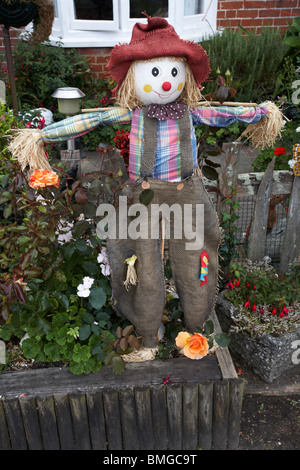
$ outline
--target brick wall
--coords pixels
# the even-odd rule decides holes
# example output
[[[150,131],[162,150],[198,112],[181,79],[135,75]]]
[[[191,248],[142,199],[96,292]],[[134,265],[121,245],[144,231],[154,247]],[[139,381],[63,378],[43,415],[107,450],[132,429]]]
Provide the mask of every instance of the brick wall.
[[[300,0],[256,0],[250,1],[244,0],[240,1],[230,0],[219,0],[218,5],[217,28],[231,27],[236,29],[240,23],[245,29],[255,29],[258,34],[262,26],[277,27],[284,33],[288,28],[288,22],[292,22],[294,16],[300,16]]]
[[[288,27],[288,22],[291,22],[295,16],[300,16],[300,0],[255,0],[251,1],[245,0],[218,0],[217,28],[231,27],[236,29],[240,24],[247,29],[255,29],[258,35],[262,26],[277,27],[284,33]],[[84,55],[88,56],[90,59],[91,68],[97,78],[102,77],[105,73],[105,64],[111,50],[111,48],[80,48],[79,52]],[[20,30],[10,29],[11,42],[13,47],[17,40]],[[2,34],[2,29],[0,29],[0,53],[4,53],[4,46]]]

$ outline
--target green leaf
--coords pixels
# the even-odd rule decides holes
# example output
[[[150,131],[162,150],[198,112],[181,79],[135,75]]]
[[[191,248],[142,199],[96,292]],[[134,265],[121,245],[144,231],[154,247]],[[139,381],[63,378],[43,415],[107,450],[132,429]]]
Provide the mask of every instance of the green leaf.
[[[39,354],[40,350],[40,346],[35,338],[29,338],[22,341],[22,349],[25,357],[28,358],[33,359]]]
[[[151,202],[154,196],[154,191],[151,189],[147,189],[143,191],[142,192],[139,197],[139,199],[140,203],[146,206]]]
[[[203,175],[207,178],[211,180],[217,180],[218,178],[218,174],[216,170],[208,166],[205,166],[205,164],[202,168]]]
[[[106,355],[105,360],[105,364],[106,366],[110,365],[110,364],[112,360],[115,355],[115,351],[113,350],[111,351]]]
[[[228,347],[229,343],[230,343],[230,339],[227,334],[222,332],[223,333],[217,333],[215,336],[215,340],[219,346],[224,347]]]
[[[104,305],[106,301],[106,294],[102,287],[97,287],[92,289],[89,297],[89,301],[92,307],[96,309],[101,309]]]
[[[287,45],[291,47],[300,48],[300,37],[298,36],[292,36],[285,38],[285,41],[284,41]]]
[[[86,340],[90,336],[91,332],[91,326],[88,324],[86,324],[79,328],[79,340],[82,341]]]
[[[83,313],[83,314],[82,318],[84,322],[90,325],[93,324],[93,323],[95,320],[94,316],[88,312],[87,312]]]
[[[28,237],[26,236],[22,236],[20,237],[19,237],[16,243],[19,245],[21,245],[21,246],[26,244],[30,241],[32,240]]]
[[[90,223],[84,220],[79,220],[75,225],[74,229],[72,230],[72,234],[74,238],[77,238],[84,234],[90,227]]]
[[[84,261],[82,264],[82,266],[87,272],[88,273],[92,276],[97,276],[99,272],[99,265],[91,261]]]
[[[74,362],[88,361],[91,356],[91,354],[88,346],[86,345],[84,345],[76,344],[73,352],[72,358]]]
[[[12,213],[13,208],[12,205],[13,204],[8,204],[5,208],[3,212],[3,215],[5,219],[8,219]]]
[[[57,344],[52,342],[48,343],[44,346],[44,351],[45,355],[49,358],[49,360],[56,362],[56,361],[60,361],[61,358],[59,353],[58,351]]]
[[[210,320],[206,322],[204,326],[204,330],[207,335],[211,335],[212,334],[214,330],[214,326],[212,321]]]
[[[125,368],[125,366],[124,362],[120,356],[116,355],[112,358],[111,365],[113,370],[117,375],[121,375],[123,372]]]

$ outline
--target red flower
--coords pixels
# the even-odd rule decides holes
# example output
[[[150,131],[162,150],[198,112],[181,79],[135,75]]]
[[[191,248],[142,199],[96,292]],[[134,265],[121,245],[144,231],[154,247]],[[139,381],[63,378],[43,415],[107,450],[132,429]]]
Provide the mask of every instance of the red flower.
[[[244,307],[246,308],[250,307],[249,308],[251,307],[249,300],[245,303]]]
[[[253,289],[256,290],[256,284],[254,284]]]
[[[286,153],[286,149],[283,147],[276,147],[274,153],[274,155],[284,155]]]
[[[272,311],[272,314],[273,316],[276,315],[277,312],[275,307]]]
[[[240,282],[238,278],[235,285],[237,286],[235,287],[238,287],[240,286]]]
[[[252,308],[252,311],[255,312],[257,308],[255,302]]]

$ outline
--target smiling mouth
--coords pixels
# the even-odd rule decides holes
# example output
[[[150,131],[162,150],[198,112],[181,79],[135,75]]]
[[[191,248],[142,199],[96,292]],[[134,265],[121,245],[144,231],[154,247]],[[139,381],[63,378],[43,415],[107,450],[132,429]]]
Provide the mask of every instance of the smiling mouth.
[[[158,93],[157,91],[153,90],[153,92],[157,94],[161,99],[166,99],[170,97],[170,96],[176,92],[176,91],[175,89],[172,93],[166,94],[168,95]]]

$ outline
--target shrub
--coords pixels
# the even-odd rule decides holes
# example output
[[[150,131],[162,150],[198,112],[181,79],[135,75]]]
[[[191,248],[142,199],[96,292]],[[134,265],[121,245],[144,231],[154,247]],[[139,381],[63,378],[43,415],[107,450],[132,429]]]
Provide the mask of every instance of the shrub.
[[[110,364],[116,373],[120,374],[124,368],[122,356],[138,346],[138,340],[127,321],[117,317],[112,307],[110,280],[103,242],[96,235],[95,230],[98,220],[96,216],[96,203],[90,202],[86,189],[82,187],[79,180],[68,183],[66,189],[62,190],[62,185],[35,189],[29,186],[26,174],[22,172],[17,162],[3,147],[0,161],[0,247],[0,290],[2,299],[1,312],[5,322],[0,328],[0,337],[8,342],[11,338],[22,339],[22,347],[25,357],[41,362],[51,362],[62,361],[70,365],[70,370],[76,374],[89,373],[98,370],[102,363]],[[60,177],[61,183],[67,175],[61,166],[57,164],[54,168]],[[13,118],[8,111],[6,121],[10,123]]]
[[[218,33],[202,41],[201,44],[207,52],[210,59],[212,71],[212,79],[215,83],[218,68],[223,76],[228,68],[233,78],[231,86],[237,90],[238,101],[250,101],[259,102],[273,98],[278,71],[279,67],[288,47],[283,41],[280,32],[271,28],[263,28],[259,36],[248,31],[235,31],[230,28],[226,28],[222,33]],[[204,94],[212,92],[216,86],[212,83],[207,82],[205,84]]]
[[[15,70],[16,86],[20,109],[31,109],[37,107],[44,107],[53,111],[57,110],[57,101],[51,96],[58,87],[75,87],[81,89],[87,96],[96,90],[99,94],[104,86],[104,81],[95,79],[90,70],[88,58],[82,55],[74,49],[64,48],[61,42],[57,42],[55,46],[51,46],[48,40],[41,44],[33,45],[27,41],[25,36],[25,40],[19,40],[16,47],[13,52],[13,57]],[[10,97],[8,93],[8,106]],[[8,81],[7,76],[4,80]],[[56,113],[57,118],[60,115]]]

